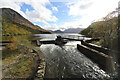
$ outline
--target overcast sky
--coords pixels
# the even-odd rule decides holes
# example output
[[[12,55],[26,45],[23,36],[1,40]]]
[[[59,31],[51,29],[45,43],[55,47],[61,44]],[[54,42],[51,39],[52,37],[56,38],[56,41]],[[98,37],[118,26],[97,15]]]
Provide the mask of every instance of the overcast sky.
[[[29,20],[34,24],[38,25],[45,29],[50,30],[64,29],[71,28],[85,28],[89,26],[94,20],[96,20],[100,19],[105,16],[109,13],[115,10],[118,6],[118,4],[119,0],[18,0],[0,0],[0,8],[6,7],[7,8],[11,8],[15,10],[21,14],[23,16]]]

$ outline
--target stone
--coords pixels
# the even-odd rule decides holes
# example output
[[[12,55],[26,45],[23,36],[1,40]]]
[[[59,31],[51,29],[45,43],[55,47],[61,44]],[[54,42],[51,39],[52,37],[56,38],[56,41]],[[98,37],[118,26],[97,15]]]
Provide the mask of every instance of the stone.
[[[38,73],[43,73],[43,70],[38,70],[37,73],[40,74]]]
[[[38,69],[43,69],[45,67],[38,67]]]

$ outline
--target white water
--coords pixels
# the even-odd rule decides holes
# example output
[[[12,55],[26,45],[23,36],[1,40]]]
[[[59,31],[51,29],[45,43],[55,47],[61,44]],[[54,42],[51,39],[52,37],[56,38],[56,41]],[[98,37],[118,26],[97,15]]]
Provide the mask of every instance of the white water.
[[[60,46],[52,44],[44,44],[40,46],[40,50],[45,54],[46,58],[46,67],[45,78],[74,78],[89,79],[93,79],[102,80],[109,79],[109,80],[112,78],[107,74],[94,63],[88,58],[80,52],[77,49],[77,44],[79,44],[82,42],[78,41],[69,41],[66,45],[62,46]],[[57,35],[61,35],[61,34],[51,34],[53,35],[49,34],[50,35],[46,34],[38,34],[35,36],[40,36],[40,38],[47,39],[55,39]],[[62,36],[63,35],[65,34],[62,34]]]
[[[57,78],[55,77],[64,78],[87,78],[102,79],[106,79],[111,77],[102,70],[94,63],[89,59],[77,50],[76,45],[75,44],[74,46],[72,41],[72,45],[68,45],[68,44],[62,47],[52,44],[43,45],[40,47],[41,51],[45,54],[47,60],[47,64],[45,77],[48,78]]]

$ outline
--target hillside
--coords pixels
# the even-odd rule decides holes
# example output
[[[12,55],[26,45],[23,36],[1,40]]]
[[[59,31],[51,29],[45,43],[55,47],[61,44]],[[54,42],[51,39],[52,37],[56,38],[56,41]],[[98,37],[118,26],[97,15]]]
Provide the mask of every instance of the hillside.
[[[95,44],[100,45],[104,47],[106,47],[112,49],[117,49],[118,43],[118,37],[120,34],[118,34],[118,30],[119,32],[120,30],[118,27],[118,23],[117,25],[118,21],[118,17],[116,17],[108,18],[108,16],[102,21],[98,21],[93,23],[85,29],[84,30],[80,32],[80,34],[85,35],[88,37],[97,38],[101,39],[100,40],[99,42],[95,42]]]
[[[35,77],[32,75],[30,74],[36,74],[34,73],[38,71],[36,70],[38,66],[40,67],[44,67],[45,63],[43,60],[44,64],[41,62],[43,59],[45,60],[44,56],[43,58],[43,53],[39,50],[35,42],[33,42],[28,38],[30,37],[34,38],[33,37],[28,35],[24,35],[24,34],[45,33],[52,33],[48,31],[47,31],[36,25],[34,25],[29,21],[20,15],[20,14],[13,10],[9,8],[2,8],[2,15],[0,13],[0,23],[2,23],[1,27],[0,25],[0,31],[1,29],[2,26],[2,33],[2,38],[0,38],[1,45],[0,46],[2,47],[0,47],[2,51],[2,66],[2,75],[1,79],[3,80],[8,78],[11,79],[17,79],[22,78],[20,79],[25,79],[25,80],[29,78],[31,79],[32,76]],[[40,76],[44,74],[43,70],[45,69],[41,68]],[[3,47],[2,42],[6,44]],[[20,35],[21,36],[16,36],[16,35]],[[40,62],[38,62],[39,60]]]
[[[2,34],[5,35],[9,35],[24,34],[28,34],[33,33],[31,34],[38,33],[50,33],[50,32],[45,30],[40,27],[33,24],[18,13],[15,11],[9,8],[0,8],[1,11],[2,9],[2,16],[0,18],[2,18]]]
[[[65,30],[64,29],[64,33],[78,33],[84,29],[82,28],[69,28]]]

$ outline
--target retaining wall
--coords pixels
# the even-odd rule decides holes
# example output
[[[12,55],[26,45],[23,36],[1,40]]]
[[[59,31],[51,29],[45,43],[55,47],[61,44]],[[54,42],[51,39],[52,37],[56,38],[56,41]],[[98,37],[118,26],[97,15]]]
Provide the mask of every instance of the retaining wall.
[[[85,40],[85,42],[90,43],[94,41],[99,41],[101,39],[96,38],[92,38],[89,40]]]
[[[97,64],[98,64],[99,67],[105,71],[109,73],[113,72],[114,70],[114,66],[112,61],[113,61],[111,56],[109,56],[103,53],[96,50],[90,48],[83,45],[77,44],[77,49],[82,53],[89,58],[94,62]]]
[[[87,41],[81,41],[81,44],[90,48],[94,49],[107,55],[111,55],[110,54],[111,51],[109,49],[98,46],[90,44],[91,43],[87,43]]]

